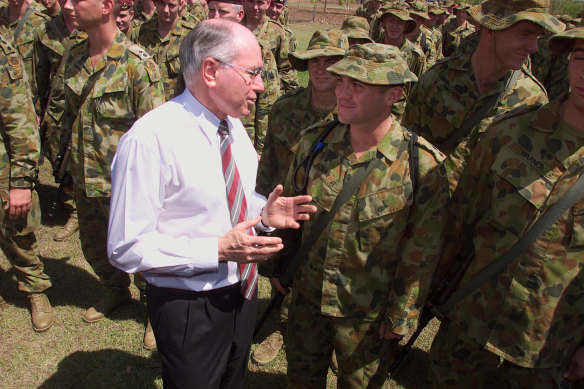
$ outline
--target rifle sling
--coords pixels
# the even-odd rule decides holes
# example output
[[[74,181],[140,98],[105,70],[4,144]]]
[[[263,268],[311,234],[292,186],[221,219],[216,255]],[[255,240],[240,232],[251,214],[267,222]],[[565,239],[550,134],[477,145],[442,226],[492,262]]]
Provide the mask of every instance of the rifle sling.
[[[310,233],[306,240],[302,243],[299,249],[291,260],[283,273],[279,278],[281,284],[285,287],[289,287],[292,283],[293,277],[303,260],[306,259],[310,250],[320,235],[338,211],[358,189],[360,185],[365,178],[381,160],[375,157],[367,165],[363,165],[358,168],[350,179],[346,180],[341,191],[337,196],[330,211],[324,213],[315,221]]]
[[[13,38],[15,49],[18,44],[17,45],[17,40],[19,36],[23,29],[26,22],[34,11],[34,9],[30,6],[28,6],[25,12],[19,21],[14,31]]]
[[[490,97],[470,118],[463,122],[461,126],[452,134],[449,137],[439,148],[442,151],[446,153],[458,142],[473,128],[482,120],[487,116],[490,111],[494,108],[511,89],[516,82],[522,70],[521,69],[513,71],[512,75],[508,81],[503,92],[499,94],[495,94]]]
[[[503,271],[507,264],[511,262],[539,237],[584,195],[584,173],[581,172],[577,181],[562,198],[548,209],[537,221],[520,240],[515,243],[509,250],[495,261],[488,265],[484,268],[466,284],[455,292],[450,297],[443,305],[433,307],[432,310],[438,317],[444,317],[450,309],[471,294],[487,281],[499,273]]]

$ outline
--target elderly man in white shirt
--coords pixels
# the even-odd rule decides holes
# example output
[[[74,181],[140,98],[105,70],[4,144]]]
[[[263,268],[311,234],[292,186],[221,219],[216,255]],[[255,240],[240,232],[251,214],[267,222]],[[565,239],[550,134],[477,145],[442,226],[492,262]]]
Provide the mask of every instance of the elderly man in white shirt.
[[[225,20],[209,20],[198,25],[181,43],[180,58],[187,88],[183,94],[143,116],[121,140],[112,167],[112,187],[108,247],[111,264],[129,273],[142,272],[148,282],[147,291],[148,314],[152,324],[162,362],[164,388],[243,388],[257,307],[255,262],[264,261],[284,247],[279,237],[255,236],[255,228],[266,231],[276,228],[299,228],[298,220],[307,220],[316,209],[309,196],[280,197],[282,186],[276,187],[267,200],[254,191],[257,166],[256,154],[247,134],[238,118],[248,114],[263,86],[261,78],[262,60],[260,48],[252,33],[243,26]]]

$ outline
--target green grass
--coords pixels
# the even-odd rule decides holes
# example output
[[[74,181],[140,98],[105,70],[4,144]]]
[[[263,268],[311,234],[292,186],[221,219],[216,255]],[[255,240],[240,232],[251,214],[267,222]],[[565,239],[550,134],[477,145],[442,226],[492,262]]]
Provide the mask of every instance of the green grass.
[[[64,215],[58,215],[56,220],[43,219],[43,225],[37,230],[37,237],[46,272],[51,278],[54,286],[46,292],[56,311],[57,318],[53,327],[46,333],[38,334],[32,330],[27,300],[24,294],[18,291],[9,262],[0,253],[0,293],[9,302],[0,311],[0,388],[41,388],[45,389],[80,388],[162,388],[162,383],[158,355],[142,348],[143,331],[146,315],[144,305],[139,302],[139,293],[135,286],[130,286],[135,302],[118,310],[100,322],[89,324],[82,321],[83,312],[100,298],[102,289],[95,275],[83,257],[77,235],[59,243],[53,241],[52,236],[65,221]],[[420,338],[395,379],[386,383],[384,388],[426,388],[425,379],[427,360],[427,351],[437,328],[437,323],[433,322]],[[285,351],[281,350],[276,360],[267,366],[260,367],[250,363],[246,388],[274,388],[285,387],[286,364]],[[56,191],[48,164],[41,166],[40,184],[38,188],[44,212]],[[300,23],[291,25],[299,41],[298,48],[304,50],[314,29],[328,27],[320,23]],[[260,313],[266,307],[269,297],[269,283],[261,278],[259,285]],[[269,323],[258,337],[260,341],[271,331]],[[328,383],[329,388],[336,387],[335,378],[331,373]],[[306,84],[307,78],[301,73],[300,77]]]

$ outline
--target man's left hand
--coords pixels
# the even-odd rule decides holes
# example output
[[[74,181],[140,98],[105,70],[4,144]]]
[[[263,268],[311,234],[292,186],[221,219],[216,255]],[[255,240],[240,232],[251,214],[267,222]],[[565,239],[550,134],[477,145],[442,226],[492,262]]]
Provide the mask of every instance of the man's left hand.
[[[309,213],[315,213],[318,208],[314,205],[308,204],[313,198],[309,195],[304,195],[293,197],[279,197],[283,191],[283,185],[278,185],[269,196],[266,204],[262,212],[262,223],[267,227],[272,227],[282,229],[289,229],[287,228],[297,229],[301,225],[296,221],[303,221],[311,219]]]
[[[20,218],[25,217],[31,208],[31,189],[27,189],[11,188],[9,192],[9,199],[4,208],[4,209],[9,211],[9,219],[15,220]]]
[[[379,329],[379,333],[380,339],[385,340],[399,340],[404,336],[393,333],[388,327],[387,328],[384,322],[381,322],[380,328]]]

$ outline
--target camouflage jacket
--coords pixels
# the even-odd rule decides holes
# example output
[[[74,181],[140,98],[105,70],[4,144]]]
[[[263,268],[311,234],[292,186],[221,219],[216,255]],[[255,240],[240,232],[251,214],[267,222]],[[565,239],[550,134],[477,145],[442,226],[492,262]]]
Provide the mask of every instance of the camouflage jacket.
[[[411,39],[411,42],[420,48],[424,54],[426,63],[424,68],[429,68],[436,62],[437,58],[435,38],[434,34],[430,31],[424,27],[420,27],[416,36]]]
[[[404,38],[403,44],[399,47],[400,51],[404,54],[410,70],[419,77],[426,70],[426,60],[421,48],[417,45]],[[392,107],[392,112],[400,121],[403,116],[413,83],[410,83],[404,87],[402,97]]]
[[[441,261],[448,263],[449,255],[457,252],[462,241],[472,241],[476,255],[461,282],[461,286],[483,268],[509,250],[544,213],[564,195],[582,173],[584,165],[584,139],[581,132],[562,121],[560,117],[560,100],[543,106],[521,107],[495,120],[473,153],[452,200],[449,235]],[[584,339],[584,302],[581,298],[584,292],[584,198],[580,200],[533,243],[507,266],[503,272],[453,308],[448,316],[461,324],[460,328],[488,350],[515,364],[525,367],[547,368],[564,366]]]
[[[199,1],[195,1],[192,5],[187,5],[186,14],[182,15],[183,19],[187,20],[192,18],[193,21],[195,21],[195,25],[199,23],[204,20],[208,19],[208,13],[203,6]]]
[[[144,9],[142,5],[138,2],[136,2],[133,7],[134,12],[134,16],[132,21],[132,25],[135,27],[149,20],[155,16],[156,15],[156,11],[154,11],[152,15],[148,16],[144,11]]]
[[[553,54],[549,48],[548,43],[550,36],[546,35],[538,40],[538,51],[531,55],[532,73],[544,86],[548,94],[549,99],[553,100],[562,96],[565,92],[569,90],[568,69],[569,53],[561,54]]]
[[[105,55],[93,67],[89,57],[89,41],[85,40],[72,48],[67,61],[68,65],[65,71],[65,93],[66,107],[63,119],[63,128],[72,128],[72,147],[71,170],[75,185],[89,197],[106,197],[110,195],[110,167],[120,138],[132,125],[137,119],[153,108],[163,103],[164,95],[159,69],[144,50],[128,40],[119,29],[112,44]],[[84,89],[92,77],[98,77],[87,98],[82,101]]]
[[[289,9],[286,5],[283,10],[278,19],[278,22],[282,24],[285,28],[287,28],[289,24]]]
[[[0,153],[2,157],[0,163],[0,197],[4,203],[8,200],[8,193],[10,188],[31,188],[38,175],[38,161],[40,149],[40,142],[34,108],[30,92],[30,88],[24,68],[22,60],[15,49],[0,35],[0,81],[0,128],[1,132],[0,145]]]
[[[475,29],[473,25],[467,22],[464,26],[460,26],[455,29],[451,31],[444,32],[443,39],[443,56],[447,57],[453,54],[460,45],[464,38],[474,33]]]
[[[333,120],[337,111],[336,106],[331,112],[319,112],[314,109],[311,103],[311,88],[310,83],[307,88],[301,87],[279,98],[273,106],[269,116],[268,127],[265,144],[259,165],[256,183],[256,192],[267,197],[276,185],[284,183],[304,129],[318,122]]]
[[[442,58],[443,58],[443,38],[441,30],[438,28],[433,28],[431,31],[433,35],[433,38],[435,43],[436,59],[434,62]]]
[[[16,42],[11,44],[17,49],[17,51],[24,62],[25,70],[30,81],[32,77],[32,65],[34,53],[34,43],[35,31],[50,18],[46,15],[34,10],[26,21],[18,37]],[[10,22],[8,14],[8,6],[0,8],[0,33],[11,42],[14,35],[14,32],[19,22],[18,20],[12,23]]]
[[[409,172],[409,134],[395,120],[391,128],[378,145],[357,158],[352,148],[347,125],[339,124],[325,140],[323,149],[316,157],[309,175],[307,189],[318,209],[314,217],[303,224],[302,233],[303,239],[308,236],[315,220],[331,208],[347,176],[352,176],[357,169],[377,157],[379,164],[361,184],[357,192],[335,215],[318,239],[301,265],[294,280],[294,287],[321,310],[322,315],[338,317],[352,317],[365,321],[384,321],[396,334],[406,334],[415,328],[440,252],[448,193],[447,181],[439,162],[444,156],[424,139],[418,139],[419,171],[418,190],[414,194]],[[292,174],[326,125],[314,125],[306,131],[300,142],[285,187],[285,193],[293,193],[291,181],[302,184],[306,173],[302,168],[295,178]]]
[[[402,121],[405,126],[425,138],[448,156],[445,163],[449,178],[451,189],[454,190],[472,149],[476,145],[495,116],[502,114],[520,105],[528,105],[547,102],[547,98],[543,87],[526,69],[522,69],[517,81],[483,120],[449,149],[443,147],[451,135],[482,106],[493,94],[503,94],[507,83],[511,76],[511,72],[489,91],[481,94],[478,89],[471,65],[472,52],[465,52],[440,60],[430,69],[423,74],[412,88]]]
[[[377,11],[374,8],[372,3],[362,4],[356,10],[354,15],[366,18],[368,22],[371,22],[375,15]]]
[[[289,92],[299,86],[296,70],[292,66],[288,58],[288,54],[291,47],[288,36],[284,28],[279,23],[272,20],[268,17],[264,15],[264,19],[260,24],[253,32],[259,42],[261,41],[268,45],[274,56],[277,66],[280,82],[280,88],[282,93]]]
[[[264,84],[264,91],[257,97],[256,102],[248,116],[240,118],[257,152],[261,155],[263,151],[268,124],[269,114],[273,105],[281,95],[280,82],[276,60],[271,49],[269,43],[258,39],[262,54],[263,63],[262,74],[262,80]]]
[[[180,44],[183,38],[189,33],[192,28],[190,24],[185,23],[179,16],[172,30],[162,39],[158,33],[157,16],[155,16],[134,29],[130,38],[134,42],[144,48],[150,55],[159,68],[164,88],[165,98],[167,101],[179,94],[185,89],[176,92],[177,81],[181,76],[179,54]]]

